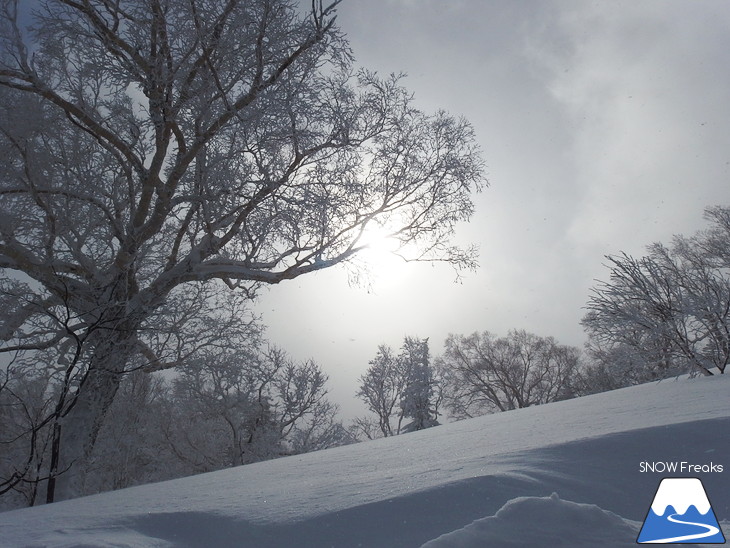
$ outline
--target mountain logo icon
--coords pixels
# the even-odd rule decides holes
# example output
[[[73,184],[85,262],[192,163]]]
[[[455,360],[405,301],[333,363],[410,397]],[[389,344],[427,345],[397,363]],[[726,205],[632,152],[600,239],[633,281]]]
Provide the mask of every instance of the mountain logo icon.
[[[713,510],[701,480],[697,478],[664,478],[660,483],[637,540],[638,544],[675,543],[693,543],[699,541],[703,544],[725,544],[725,538]]]

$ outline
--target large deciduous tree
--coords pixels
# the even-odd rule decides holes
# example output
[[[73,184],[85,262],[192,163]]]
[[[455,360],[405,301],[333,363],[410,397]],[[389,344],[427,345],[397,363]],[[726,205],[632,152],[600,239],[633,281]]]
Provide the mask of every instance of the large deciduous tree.
[[[469,123],[440,112],[429,116],[416,109],[397,76],[383,78],[354,68],[346,39],[335,23],[335,5],[315,1],[304,11],[292,0],[44,0],[31,15],[19,14],[19,0],[2,0],[0,15],[0,266],[3,270],[2,303],[5,313],[0,326],[5,352],[53,351],[61,391],[53,415],[54,441],[61,449],[51,473],[69,471],[60,477],[64,498],[78,493],[79,477],[124,374],[132,368],[160,369],[176,362],[158,355],[184,352],[184,341],[159,336],[157,325],[199,327],[190,301],[216,281],[251,297],[261,284],[273,284],[347,261],[363,247],[362,235],[371,222],[385,226],[401,244],[415,244],[413,259],[446,260],[461,268],[474,266],[474,252],[448,244],[456,223],[471,217],[471,192],[482,184],[482,160]]]
[[[551,337],[543,337],[521,330],[513,330],[505,337],[497,337],[489,332],[475,333],[469,336],[451,335],[446,340],[444,353],[439,360],[439,367],[444,371],[447,387],[447,405],[456,418],[468,418],[491,412],[512,410],[552,402],[573,396],[573,381],[578,369],[580,353],[576,348],[559,344]]]

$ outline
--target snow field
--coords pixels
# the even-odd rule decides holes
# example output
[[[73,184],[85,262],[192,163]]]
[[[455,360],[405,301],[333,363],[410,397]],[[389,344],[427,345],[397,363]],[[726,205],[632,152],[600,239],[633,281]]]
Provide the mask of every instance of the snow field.
[[[684,461],[702,465],[711,461],[728,469],[730,450],[730,409],[727,405],[730,382],[725,375],[711,378],[669,380],[552,404],[477,418],[395,437],[286,458],[34,508],[0,513],[0,546],[258,547],[335,547],[486,546],[632,546],[663,474],[640,472],[641,461]],[[730,517],[730,480],[725,472],[700,474],[720,522]]]

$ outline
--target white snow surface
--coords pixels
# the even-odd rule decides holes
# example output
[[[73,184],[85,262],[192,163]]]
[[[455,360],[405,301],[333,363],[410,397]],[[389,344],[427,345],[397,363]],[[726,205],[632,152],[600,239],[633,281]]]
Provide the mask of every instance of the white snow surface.
[[[639,471],[641,462],[685,462],[697,465],[723,465],[723,473],[673,474],[701,478],[719,521],[730,518],[730,377],[721,375],[707,378],[669,380],[566,401],[477,418],[398,436],[37,507],[0,513],[0,547],[111,547],[419,547],[483,547],[633,546],[663,474]]]

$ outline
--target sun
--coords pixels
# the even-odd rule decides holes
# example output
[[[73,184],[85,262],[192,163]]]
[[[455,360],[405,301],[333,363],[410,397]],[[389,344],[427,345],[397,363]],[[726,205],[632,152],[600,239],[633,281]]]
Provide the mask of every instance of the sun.
[[[364,248],[363,252],[370,253],[381,253],[392,254],[397,252],[400,247],[400,243],[396,238],[392,236],[390,232],[386,227],[376,224],[370,223],[364,230],[359,240],[358,244]]]
[[[358,241],[358,247],[362,248],[358,255],[370,275],[378,285],[399,280],[404,274],[406,261],[400,253],[403,249],[402,243],[385,227],[372,222],[364,230]]]

